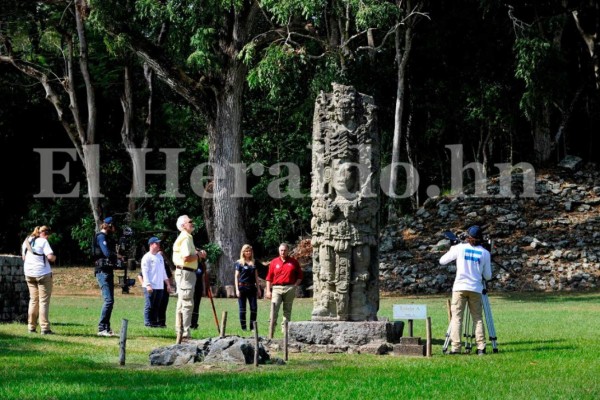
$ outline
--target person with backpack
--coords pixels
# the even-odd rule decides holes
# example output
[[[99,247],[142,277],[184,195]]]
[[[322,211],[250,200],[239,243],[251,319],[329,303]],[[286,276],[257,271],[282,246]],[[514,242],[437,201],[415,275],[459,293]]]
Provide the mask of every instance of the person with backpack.
[[[24,273],[30,296],[28,311],[28,327],[29,333],[36,333],[38,318],[42,336],[43,335],[55,334],[51,329],[49,318],[49,310],[50,302],[53,286],[53,280],[50,262],[54,262],[56,257],[47,239],[51,233],[50,227],[44,225],[36,227],[32,233],[26,238],[22,245],[22,257],[24,261]]]
[[[93,250],[95,262],[95,275],[100,288],[104,302],[102,308],[98,325],[98,336],[108,337],[115,336],[111,329],[110,320],[114,303],[114,268],[118,259],[124,257],[116,253],[116,242],[112,235],[117,231],[112,217],[106,217],[101,226],[101,230],[96,234],[93,244]]]

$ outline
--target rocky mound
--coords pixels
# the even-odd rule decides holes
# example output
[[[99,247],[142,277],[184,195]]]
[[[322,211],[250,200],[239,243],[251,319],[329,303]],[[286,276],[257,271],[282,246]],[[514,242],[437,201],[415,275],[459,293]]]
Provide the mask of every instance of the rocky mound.
[[[563,168],[536,174],[535,197],[523,197],[523,180],[513,180],[512,197],[501,196],[498,179],[491,179],[486,183],[489,196],[485,197],[472,195],[444,196],[429,199],[411,216],[389,225],[382,232],[380,242],[380,282],[382,294],[432,294],[452,291],[455,265],[440,266],[438,260],[451,244],[442,234],[448,230],[459,234],[475,223],[483,227],[492,244],[493,289],[503,291],[574,291],[596,289],[600,278],[600,175],[595,165],[588,165],[585,169],[577,171]]]

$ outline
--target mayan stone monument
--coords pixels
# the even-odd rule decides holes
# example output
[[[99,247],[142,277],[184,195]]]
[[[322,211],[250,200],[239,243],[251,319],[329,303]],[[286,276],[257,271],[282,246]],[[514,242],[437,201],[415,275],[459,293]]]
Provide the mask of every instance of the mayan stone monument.
[[[292,347],[300,351],[319,352],[366,352],[384,354],[397,342],[402,334],[403,322],[379,321],[377,317],[379,306],[378,266],[379,208],[378,192],[380,163],[380,152],[374,101],[372,97],[357,92],[353,87],[332,83],[332,93],[321,93],[316,99],[313,123],[311,205],[312,214],[313,280],[314,305],[310,321],[291,322],[288,329]]]
[[[380,154],[374,101],[372,97],[355,92],[355,88],[333,83],[333,93],[321,93],[316,100],[313,124],[311,206],[313,217],[311,222],[313,254],[314,304],[311,320],[376,321],[379,304],[378,277],[378,222],[379,212],[378,191]]]

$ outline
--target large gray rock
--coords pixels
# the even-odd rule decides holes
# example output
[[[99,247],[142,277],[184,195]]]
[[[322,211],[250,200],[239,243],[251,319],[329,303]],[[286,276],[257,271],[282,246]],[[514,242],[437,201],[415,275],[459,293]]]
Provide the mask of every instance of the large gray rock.
[[[559,167],[567,169],[571,171],[575,171],[580,169],[581,166],[583,161],[582,158],[576,156],[568,155],[562,159],[558,165]]]
[[[378,354],[383,354],[381,348],[391,348],[391,343],[397,343],[402,335],[403,321],[396,321],[392,322],[386,321],[301,321],[289,323],[289,334],[290,344],[305,350],[319,352],[362,352],[368,348],[374,348]]]
[[[217,363],[252,364],[254,361],[254,342],[247,339],[234,336],[231,337],[217,338],[209,347],[208,352],[203,362],[210,363]],[[259,364],[263,364],[271,358],[259,341],[259,347],[258,360]]]
[[[222,338],[218,337],[200,340],[194,340],[188,343],[163,347],[152,350],[149,357],[151,366],[167,366],[172,365],[176,366],[200,362],[205,363],[217,364],[221,363],[240,364],[252,364],[254,361],[254,354],[255,350],[254,341],[236,336]],[[270,360],[270,356],[262,344],[262,338],[259,338],[258,353],[258,364],[265,364]]]
[[[172,346],[159,348],[152,350],[149,356],[151,366],[167,366],[171,365],[175,366],[179,366],[196,362],[202,358],[201,352],[199,350],[197,343],[190,343],[174,345]]]

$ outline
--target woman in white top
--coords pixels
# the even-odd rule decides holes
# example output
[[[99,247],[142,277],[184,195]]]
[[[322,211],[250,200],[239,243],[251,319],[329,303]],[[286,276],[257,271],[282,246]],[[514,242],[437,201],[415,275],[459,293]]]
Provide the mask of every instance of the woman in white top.
[[[50,262],[54,262],[56,258],[50,245],[47,239],[51,232],[49,226],[37,226],[32,233],[24,240],[22,247],[22,257],[24,261],[24,274],[28,286],[30,297],[28,312],[28,325],[29,333],[36,333],[38,317],[41,329],[41,334],[51,334],[55,333],[51,329],[49,319],[49,307],[53,284]]]

